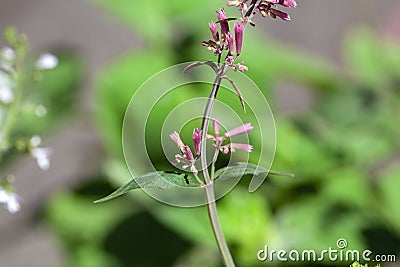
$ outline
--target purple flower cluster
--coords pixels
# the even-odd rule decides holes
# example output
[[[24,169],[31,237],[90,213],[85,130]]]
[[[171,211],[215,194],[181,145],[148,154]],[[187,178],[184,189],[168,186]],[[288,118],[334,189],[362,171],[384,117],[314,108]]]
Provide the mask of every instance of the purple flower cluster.
[[[220,124],[218,120],[214,118],[213,125],[214,131],[214,135],[207,134],[207,138],[213,141],[216,148],[218,150],[225,154],[236,152],[236,150],[240,150],[248,152],[251,152],[253,148],[250,144],[230,143],[226,145],[222,145],[225,140],[234,136],[240,135],[251,131],[253,128],[250,123],[248,123],[230,130],[221,136],[220,136]],[[184,144],[179,134],[175,130],[171,135],[170,133],[170,138],[175,142],[181,152],[181,153],[175,155],[174,165],[181,163],[183,169],[190,168],[190,171],[194,173],[197,177],[198,171],[194,165],[197,159],[200,155],[200,147],[201,141],[202,131],[197,128],[193,131],[192,139],[195,156],[193,155],[192,151],[189,146]]]
[[[275,8],[276,5],[281,5],[285,7],[294,8],[298,5],[297,4],[295,0],[264,0],[257,6],[256,10],[264,17],[268,15],[273,18],[279,17],[283,20],[289,21],[290,20],[290,16],[286,13]]]
[[[216,149],[220,150],[222,153],[227,154],[230,152],[235,152],[237,148],[238,149],[247,152],[251,152],[253,148],[253,146],[249,144],[234,143],[230,143],[226,145],[222,145],[223,142],[228,138],[246,133],[250,132],[253,128],[253,126],[249,123],[240,126],[235,128],[228,131],[223,135],[219,137],[220,131],[220,124],[218,120],[214,118],[213,125],[214,131],[214,135],[207,134],[207,138],[213,141],[215,145]]]
[[[244,22],[235,22],[234,26],[234,30],[233,34],[230,32],[229,21],[236,19],[228,18],[223,8],[216,12],[218,21],[209,23],[209,27],[212,35],[213,40],[203,41],[202,45],[206,47],[210,50],[216,55],[220,58],[225,51],[227,51],[227,55],[224,61],[235,70],[244,71],[248,68],[244,66],[242,62],[235,64],[236,59],[242,52],[244,24]],[[219,29],[217,24],[220,25]]]
[[[185,145],[181,139],[179,134],[175,131],[169,137],[176,143],[182,154],[177,154],[175,155],[175,159],[173,163],[175,165],[182,163],[182,167],[183,169],[190,168],[190,171],[197,175],[198,171],[194,165],[196,160],[189,146]],[[202,132],[197,127],[193,132],[192,138],[193,142],[193,145],[196,157],[200,156],[200,147]]]
[[[211,50],[217,55],[221,54],[225,51],[228,51],[228,55],[232,56],[235,55],[236,50],[236,56],[240,56],[242,49],[243,35],[244,25],[240,22],[235,22],[234,29],[235,37],[230,31],[229,25],[228,21],[233,19],[228,19],[224,10],[225,9],[220,9],[217,13],[218,22],[209,22],[209,26],[213,39],[214,40],[203,41],[202,45],[207,47]],[[220,25],[220,31],[218,28],[217,23]]]
[[[290,16],[286,13],[277,9],[276,6],[280,5],[284,7],[293,8],[297,6],[296,0],[235,0],[233,1],[228,1],[227,6],[234,6],[239,9],[241,16],[240,18],[228,18],[223,8],[216,12],[218,21],[209,23],[212,39],[202,42],[202,45],[206,47],[218,56],[218,63],[220,63],[221,56],[225,52],[227,52],[224,62],[229,66],[235,70],[238,70],[242,72],[249,69],[241,62],[236,64],[237,57],[242,53],[243,39],[243,35],[244,29],[247,23],[255,25],[250,19],[259,12],[264,17],[269,16],[273,18],[279,17],[284,20],[290,20]],[[230,33],[229,21],[236,21],[234,25],[234,34]]]
[[[227,6],[234,6],[238,7],[242,14],[246,14],[247,16],[254,15],[259,12],[264,18],[268,15],[273,18],[279,17],[284,20],[290,20],[290,16],[285,12],[276,9],[276,5],[280,5],[284,7],[291,8],[295,8],[297,5],[296,0],[251,0],[253,1],[245,0],[236,0],[232,1],[228,1]],[[251,10],[249,14],[247,13]],[[250,2],[250,4],[247,3]]]

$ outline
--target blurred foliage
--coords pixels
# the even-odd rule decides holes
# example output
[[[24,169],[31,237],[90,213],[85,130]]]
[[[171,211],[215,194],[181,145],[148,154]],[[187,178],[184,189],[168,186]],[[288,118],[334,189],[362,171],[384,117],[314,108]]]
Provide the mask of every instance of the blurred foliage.
[[[62,126],[76,114],[76,108],[75,104],[78,98],[78,89],[82,79],[83,72],[82,63],[78,56],[73,51],[54,51],[57,57],[59,62],[56,68],[49,70],[39,71],[31,68],[34,63],[33,59],[37,57],[27,57],[24,62],[26,66],[26,83],[24,84],[21,102],[17,118],[10,134],[10,140],[11,144],[10,149],[5,151],[2,164],[7,164],[14,159],[18,149],[26,152],[26,144],[34,134],[44,137],[50,132],[54,131]],[[3,112],[3,106],[0,111]]]
[[[275,249],[314,249],[318,251],[334,247],[338,238],[345,238],[349,244],[348,249],[369,249],[375,253],[400,254],[400,196],[397,192],[400,185],[399,152],[400,144],[398,123],[400,116],[400,44],[390,40],[384,40],[370,29],[354,29],[343,47],[347,66],[346,71],[340,71],[326,63],[284,46],[256,33],[258,29],[248,29],[246,36],[243,58],[249,67],[248,74],[262,90],[271,104],[278,82],[287,81],[309,89],[315,96],[315,100],[309,109],[294,116],[277,116],[277,149],[273,169],[294,172],[297,178],[272,178],[256,193],[248,194],[245,179],[227,196],[218,202],[223,228],[238,266],[258,266],[264,264],[257,261],[256,252],[265,245]],[[65,192],[55,196],[48,210],[48,218],[54,230],[64,241],[70,260],[69,266],[220,266],[205,207],[188,209],[166,206],[137,191],[115,201],[94,207],[90,202],[112,191],[102,190],[89,194],[83,189],[95,185],[84,185],[74,193]],[[176,63],[200,59],[209,59],[213,56],[198,44],[209,36],[207,22],[214,18],[214,10],[219,7],[206,1],[135,1],[121,0],[115,1],[91,0],[126,23],[140,36],[147,47],[117,58],[102,71],[97,82],[95,92],[98,127],[110,159],[104,165],[104,171],[115,188],[126,182],[130,176],[123,160],[121,136],[124,113],[132,95],[143,82],[157,72]],[[155,166],[169,166],[161,151],[151,155]],[[352,262],[325,262],[321,265],[349,266]],[[187,99],[199,93],[189,90],[180,97]],[[166,114],[177,103],[170,103],[161,114]],[[207,90],[200,87],[204,96],[208,94]],[[268,54],[259,51],[274,51]],[[252,145],[259,146],[256,140]]]
[[[25,96],[25,109],[29,111],[29,109],[38,105],[43,105],[46,110],[46,115],[42,117],[38,116],[33,112],[22,112],[22,115],[16,128],[18,133],[32,133],[41,134],[53,130],[74,114],[76,108],[75,104],[78,98],[78,90],[82,77],[83,71],[81,61],[76,55],[70,52],[61,52],[57,54],[59,61],[59,65],[54,70],[34,74],[37,82],[28,89]]]

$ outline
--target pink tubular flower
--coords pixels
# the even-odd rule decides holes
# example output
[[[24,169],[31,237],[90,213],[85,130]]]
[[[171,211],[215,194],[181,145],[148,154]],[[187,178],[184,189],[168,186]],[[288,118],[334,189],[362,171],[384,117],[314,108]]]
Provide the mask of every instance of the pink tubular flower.
[[[236,149],[242,150],[246,152],[251,152],[253,148],[253,146],[248,144],[232,143],[229,144],[224,146],[223,146],[219,149],[223,152],[221,153],[228,154],[229,152],[233,152],[232,153],[236,151]]]
[[[238,22],[236,22],[234,26],[235,37],[236,45],[236,52],[238,56],[241,54],[242,50],[243,37],[243,33],[244,27],[242,23]]]
[[[172,140],[176,143],[180,150],[182,154],[176,154],[175,156],[175,160],[171,163],[175,165],[179,163],[183,164],[182,165],[182,168],[185,169],[189,167],[191,172],[192,172],[196,175],[199,173],[194,165],[196,160],[195,159],[191,150],[189,146],[185,145],[182,141],[179,135],[175,130],[170,136]],[[193,140],[196,152],[200,153],[200,147],[201,133],[202,132],[197,129],[195,129],[193,135]]]
[[[229,50],[229,52],[232,56],[235,52],[235,46],[234,42],[235,42],[233,35],[229,32],[226,35],[226,39],[228,44]]]
[[[183,150],[184,144],[181,139],[179,135],[175,130],[171,135],[170,133],[170,138],[174,141],[182,152],[183,154]]]
[[[231,137],[242,134],[249,132],[253,129],[253,126],[251,126],[251,123],[248,123],[241,126],[235,128],[225,133],[223,137],[222,136],[222,140],[223,142],[226,138]]]
[[[200,146],[202,134],[202,131],[197,128],[195,129],[194,129],[192,137],[193,141],[194,149],[196,156],[199,156],[200,154]]]
[[[219,121],[216,119],[214,119],[213,122],[215,136],[208,134],[207,137],[215,143],[216,149],[220,150],[221,151],[225,154],[236,151],[236,149],[242,150],[247,152],[251,152],[253,147],[252,146],[248,144],[232,143],[222,146],[221,146],[224,141],[228,138],[234,136],[246,133],[252,130],[253,128],[250,123],[245,124],[239,127],[237,127],[225,133],[223,136],[219,137],[219,133],[220,127]]]
[[[212,34],[214,41],[217,42],[219,41],[219,36],[217,24],[214,22],[210,22],[209,25],[210,30]]]

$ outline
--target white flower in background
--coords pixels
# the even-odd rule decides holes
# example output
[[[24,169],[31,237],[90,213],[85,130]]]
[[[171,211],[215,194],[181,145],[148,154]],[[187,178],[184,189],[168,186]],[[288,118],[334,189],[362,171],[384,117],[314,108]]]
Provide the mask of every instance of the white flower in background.
[[[35,148],[31,151],[31,155],[36,159],[38,167],[41,169],[45,171],[49,169],[50,165],[50,158],[49,158],[52,152],[50,148]]]
[[[58,64],[58,58],[55,56],[49,53],[44,53],[40,55],[39,58],[36,62],[35,67],[40,70],[47,70],[55,68]]]
[[[14,86],[14,84],[9,75],[1,69],[0,70],[0,103],[6,104],[10,104],[14,99],[14,94],[12,89]],[[3,67],[7,69],[7,65],[1,64],[2,62],[0,61],[1,66],[0,67]]]
[[[35,136],[32,136],[30,142],[32,147],[36,148],[36,147],[40,145],[41,141],[41,137],[37,135],[33,135]]]
[[[7,201],[9,197],[7,192],[0,186],[0,203],[4,203],[7,202]]]
[[[46,107],[42,106],[44,105],[40,105],[36,107],[35,112],[36,116],[41,117],[45,116],[47,114],[47,110]]]
[[[0,53],[3,57],[5,59],[8,61],[10,61],[14,60],[15,56],[15,51],[11,48],[7,46],[1,49]]]
[[[21,207],[19,201],[19,196],[14,193],[5,191],[0,185],[0,203],[3,203],[8,211],[12,214],[14,214],[19,211]]]
[[[30,143],[32,148],[31,148],[30,152],[32,156],[36,161],[39,168],[45,171],[49,169],[50,167],[50,156],[52,152],[51,148],[47,148],[37,147],[39,146],[41,142],[41,138],[36,135],[31,138]]]
[[[14,101],[14,96],[13,92],[11,88],[7,86],[0,86],[0,102],[4,104],[9,104]]]

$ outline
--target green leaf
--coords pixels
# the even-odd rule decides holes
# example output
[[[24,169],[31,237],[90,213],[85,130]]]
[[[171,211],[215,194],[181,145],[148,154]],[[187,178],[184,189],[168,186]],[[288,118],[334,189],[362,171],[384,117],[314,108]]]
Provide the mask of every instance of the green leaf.
[[[205,61],[203,62],[199,61],[194,63],[193,63],[189,65],[183,70],[183,74],[185,74],[191,70],[200,66],[205,65],[206,65],[213,69],[216,74],[217,74],[218,68],[216,64],[214,62],[210,61]]]
[[[400,196],[398,192],[398,189],[400,185],[399,172],[400,174],[400,166],[393,166],[383,171],[383,172],[380,176],[378,187],[380,191],[381,195],[380,202],[376,203],[384,217],[386,219],[385,222],[391,224],[398,234],[400,232],[400,227],[399,223],[400,217],[400,207],[398,204],[400,200]]]
[[[373,86],[379,88],[383,85],[389,76],[389,72],[385,60],[385,56],[386,52],[382,46],[378,36],[369,29],[360,29],[352,33],[346,45],[347,60],[349,61],[350,68],[359,79],[365,83]]]
[[[158,172],[153,172],[145,174],[136,178],[131,179],[129,182],[119,188],[115,191],[109,195],[105,197],[94,202],[95,203],[99,203],[107,201],[113,199],[126,193],[132,190],[143,188],[166,189],[170,189],[180,187],[196,187],[200,185],[193,176],[187,174],[181,173],[172,173],[160,171]]]
[[[220,169],[215,172],[215,179],[218,179],[222,177],[222,179],[230,179],[244,176],[245,175],[268,175],[268,174],[280,176],[285,176],[294,177],[294,174],[288,173],[284,173],[271,170],[264,168],[264,167],[253,164],[242,162],[241,162],[234,165],[226,167]]]
[[[270,240],[275,240],[279,235],[274,221],[272,215],[272,211],[264,195],[260,194],[249,194],[245,188],[241,187],[237,187],[231,192],[218,202],[218,211],[221,222],[224,228],[224,233],[227,240],[228,244],[235,244],[235,260],[238,266],[263,266],[257,264],[257,257],[253,256],[254,252],[264,247],[267,239],[270,246]]]

